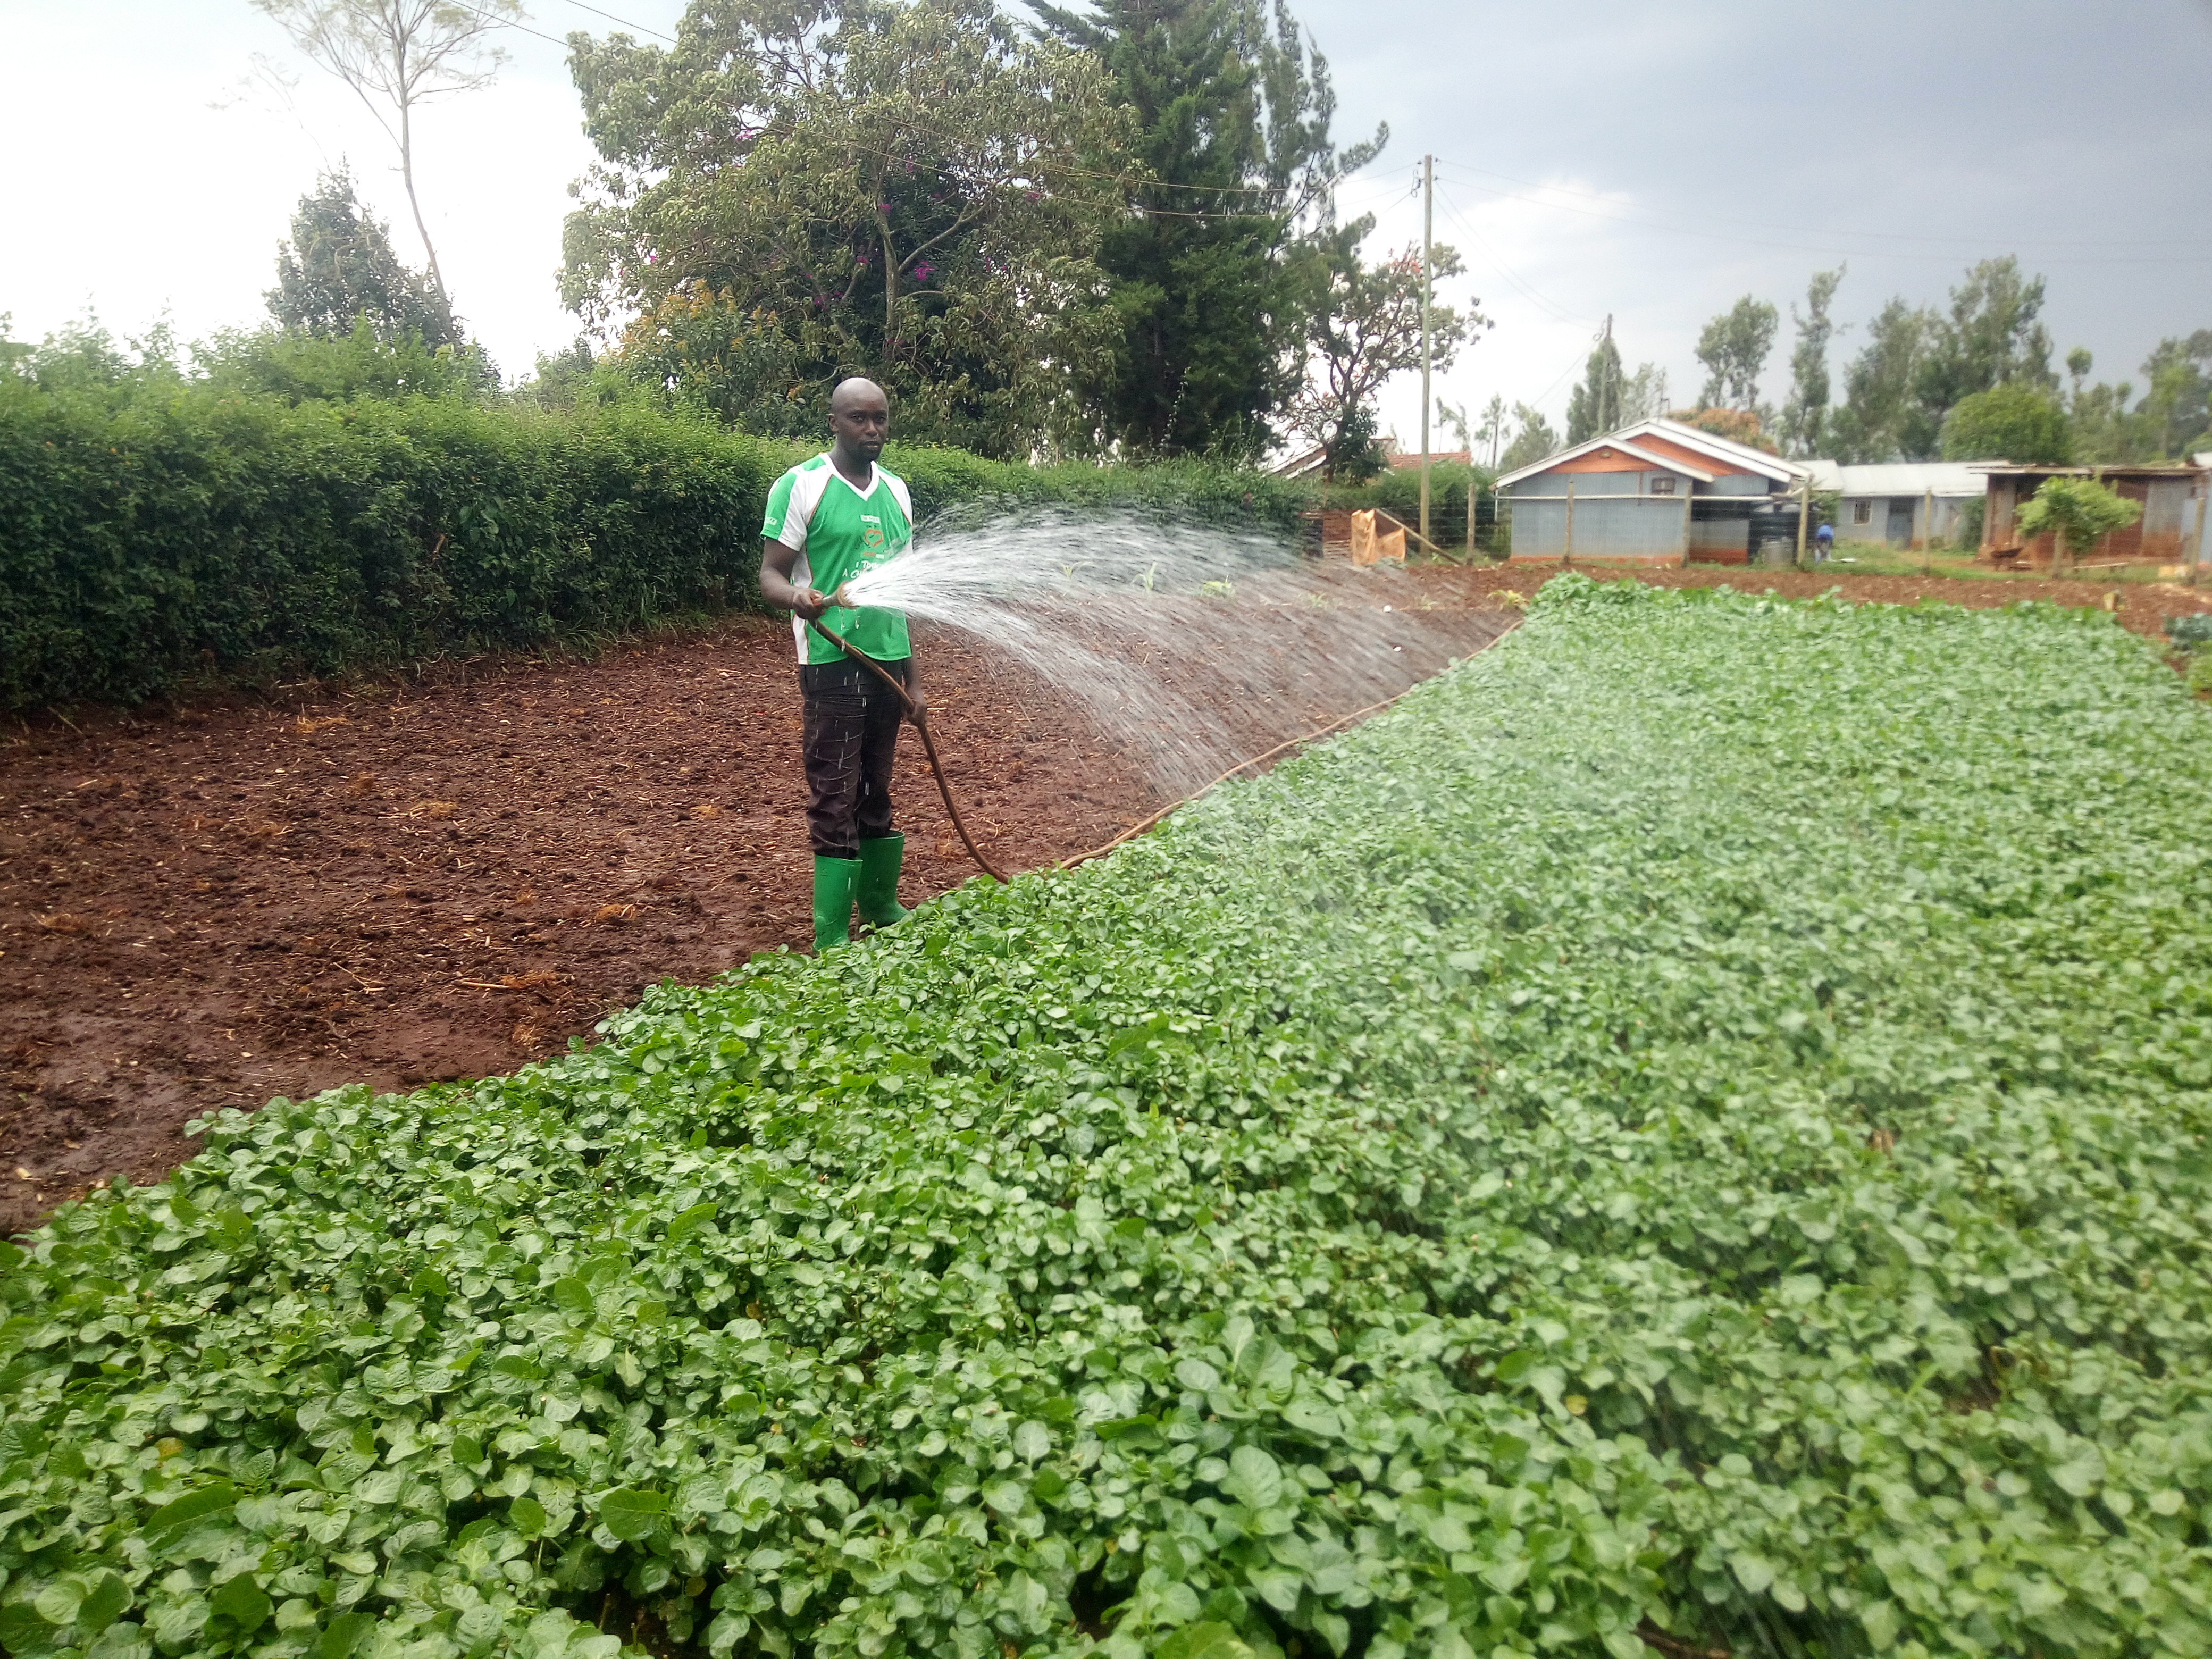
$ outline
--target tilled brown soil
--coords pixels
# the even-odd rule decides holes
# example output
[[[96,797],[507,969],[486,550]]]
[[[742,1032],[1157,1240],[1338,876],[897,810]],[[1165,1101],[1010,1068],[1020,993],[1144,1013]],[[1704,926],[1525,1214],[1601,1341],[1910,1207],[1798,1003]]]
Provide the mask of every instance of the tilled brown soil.
[[[742,618],[699,637],[624,648],[591,663],[512,660],[447,666],[406,683],[295,692],[290,700],[37,720],[0,735],[0,1230],[17,1230],[105,1178],[155,1179],[192,1150],[182,1126],[198,1113],[361,1081],[382,1088],[505,1071],[560,1048],[656,980],[701,981],[761,951],[805,945],[811,881],[789,635],[780,624]],[[940,750],[977,837],[1006,869],[1033,868],[1086,850],[1163,805],[1131,758],[1048,684],[992,662],[956,638],[918,641]],[[1644,580],[1814,594],[1840,585],[1854,599],[2004,605],[2030,597],[2091,605],[2114,590],[2127,625],[2155,633],[2166,615],[2212,605],[2182,589],[1692,569]],[[899,758],[909,905],[972,875],[909,732]],[[1479,649],[1510,620],[1497,594],[1533,592],[1554,568],[1413,573],[1459,649]],[[1348,711],[1322,689],[1243,709],[1237,730],[1252,754]]]

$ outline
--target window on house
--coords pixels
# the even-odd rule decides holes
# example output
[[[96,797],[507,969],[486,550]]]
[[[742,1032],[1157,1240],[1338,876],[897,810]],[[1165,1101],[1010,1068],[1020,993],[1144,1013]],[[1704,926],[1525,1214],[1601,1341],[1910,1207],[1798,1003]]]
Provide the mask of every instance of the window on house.
[[[1872,517],[1872,502],[1869,500],[1859,500],[1852,503],[1851,522],[1856,526],[1870,525]]]
[[[1670,476],[1656,476],[1650,479],[1650,494],[1656,495],[1670,495],[1675,493],[1675,479]]]

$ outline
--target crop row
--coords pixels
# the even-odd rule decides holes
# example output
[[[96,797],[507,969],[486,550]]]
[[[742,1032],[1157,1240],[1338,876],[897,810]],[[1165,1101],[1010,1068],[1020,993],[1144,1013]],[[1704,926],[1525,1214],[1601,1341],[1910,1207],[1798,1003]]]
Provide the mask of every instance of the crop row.
[[[2212,726],[2146,647],[2099,618],[1777,603],[1558,579],[1519,632],[1349,736],[1202,803],[1101,865],[948,895],[894,933],[826,959],[769,958],[702,989],[660,988],[588,1048],[509,1078],[397,1097],[352,1091],[217,1119],[174,1180],[64,1211],[0,1278],[0,1645],[19,1659],[249,1653],[259,1659],[603,1658],[623,1643],[664,1653],[1226,1659],[1516,1654],[2190,1654],[2212,1646],[2203,1508],[2212,1473],[2207,1115],[2212,1102]]]

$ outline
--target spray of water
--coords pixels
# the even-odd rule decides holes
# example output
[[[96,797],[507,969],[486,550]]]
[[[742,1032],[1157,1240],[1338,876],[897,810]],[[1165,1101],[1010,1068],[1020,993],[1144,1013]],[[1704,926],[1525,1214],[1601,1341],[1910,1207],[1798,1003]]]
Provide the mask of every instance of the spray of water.
[[[910,550],[855,579],[846,591],[851,603],[895,609],[967,631],[1077,699],[1164,793],[1187,793],[1260,748],[1395,694],[1496,636],[1501,617],[1435,605],[1418,580],[1395,568],[1311,559],[1277,540],[1228,530],[1127,515],[1059,514],[995,518],[927,526]]]

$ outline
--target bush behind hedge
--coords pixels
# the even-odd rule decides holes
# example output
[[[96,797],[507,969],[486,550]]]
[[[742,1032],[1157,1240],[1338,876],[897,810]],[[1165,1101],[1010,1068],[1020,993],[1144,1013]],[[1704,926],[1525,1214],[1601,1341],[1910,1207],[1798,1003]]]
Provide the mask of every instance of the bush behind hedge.
[[[453,652],[591,640],[706,610],[757,607],[757,537],[767,488],[806,447],[731,431],[702,417],[634,402],[560,414],[448,398],[301,401],[156,371],[111,375],[0,375],[0,706],[13,710],[89,701],[128,703],[199,683],[256,682],[402,663]],[[981,498],[1131,507],[1295,526],[1302,491],[1240,470],[1197,464],[1139,469],[1011,466],[953,452],[913,449],[886,458],[912,481],[923,514]]]

